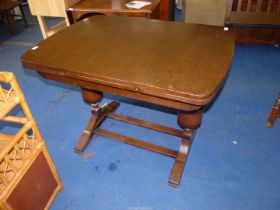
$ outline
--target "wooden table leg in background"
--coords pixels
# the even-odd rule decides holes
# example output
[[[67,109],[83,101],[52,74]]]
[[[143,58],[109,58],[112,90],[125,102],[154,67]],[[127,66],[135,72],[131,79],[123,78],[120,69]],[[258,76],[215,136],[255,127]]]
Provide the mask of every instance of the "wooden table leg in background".
[[[8,26],[10,34],[15,35],[15,26],[13,14],[12,15],[11,10],[7,10],[3,12],[2,11],[2,15],[4,23]]]
[[[271,128],[273,125],[274,121],[278,118],[280,118],[280,95],[279,93],[278,97],[275,102],[274,106],[273,106],[271,111],[267,120],[266,126],[269,128]]]
[[[203,113],[203,108],[197,109],[199,110],[188,112],[184,112],[180,111],[178,115],[178,123],[180,127],[184,129],[182,141],[176,158],[169,178],[169,184],[175,187],[178,187],[184,170],[185,165],[195,133],[196,129],[200,126]]]
[[[115,110],[119,105],[119,103],[114,101],[109,104],[102,107],[99,106],[99,102],[101,101],[103,97],[103,93],[101,92],[88,89],[84,88],[81,88],[81,91],[84,101],[91,104],[91,108],[92,114],[88,123],[80,138],[75,146],[74,151],[78,153],[82,153],[89,143],[94,133],[94,130],[100,126],[102,126],[101,125],[105,119],[108,113]]]

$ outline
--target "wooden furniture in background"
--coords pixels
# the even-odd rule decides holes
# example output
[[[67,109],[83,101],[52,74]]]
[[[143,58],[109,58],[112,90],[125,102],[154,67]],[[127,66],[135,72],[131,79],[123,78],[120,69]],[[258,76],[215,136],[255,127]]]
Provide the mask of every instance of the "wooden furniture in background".
[[[250,0],[246,1],[242,0],[229,0],[225,24],[229,26],[233,26],[236,30],[236,39],[238,42],[249,43],[259,43],[280,44],[280,0]]]
[[[266,126],[269,128],[273,127],[273,125],[274,121],[278,118],[280,118],[280,94],[279,94],[277,99],[276,100],[274,105],[271,110],[271,111],[267,120]]]
[[[183,14],[185,22],[212,25],[228,26],[235,30],[236,36],[236,41],[244,43],[259,43],[280,44],[280,0],[224,0],[220,1],[214,0],[185,0],[183,3]]]
[[[251,44],[273,44],[277,45],[280,44],[280,28],[274,27],[270,27],[256,26],[252,27],[244,26],[233,26],[235,27],[230,27],[235,30],[236,37],[236,41],[240,43]]]
[[[15,23],[13,10],[17,7],[21,8],[20,9],[21,15],[26,27],[27,27],[27,23],[26,19],[25,14],[22,7],[22,3],[21,1],[13,0],[0,0],[0,12],[2,21],[8,26],[10,34],[15,34]]]
[[[80,139],[75,147],[75,151],[81,153],[85,148],[94,134],[100,135],[111,138],[176,159],[169,178],[169,183],[173,186],[178,186],[180,181],[195,132],[200,125],[203,113],[203,107],[212,101],[222,86],[228,72],[234,52],[234,35],[229,31],[224,31],[222,27],[206,26],[165,21],[157,21],[146,19],[125,17],[95,16],[72,25],[58,35],[54,35],[51,39],[39,43],[37,49],[27,51],[21,58],[23,66],[37,71],[45,78],[75,85],[80,86],[84,101],[92,104],[92,114],[89,122]],[[161,125],[125,116],[112,112],[119,106],[119,102],[113,102],[100,108],[99,103],[103,96],[102,92],[114,94],[176,109],[178,110],[178,123],[182,130],[171,128]],[[129,137],[100,128],[101,124],[107,118],[109,118],[173,135],[181,138],[181,144],[178,151]],[[60,48],[56,47],[59,42]]]
[[[144,7],[140,9],[132,9],[125,7],[128,2],[127,0],[82,0],[76,4],[72,6],[68,9],[68,16],[71,23],[74,23],[86,17],[90,16],[94,14],[99,14],[113,16],[128,16],[137,17],[154,18],[158,18],[159,8],[159,4],[160,0],[150,0],[151,4]]]
[[[278,0],[246,0],[248,1],[240,0],[229,0],[228,9],[230,10],[227,17],[226,22],[228,24],[245,24],[250,25],[248,24],[269,25],[279,25],[280,23],[280,1]]]
[[[37,16],[41,31],[44,38],[45,39],[50,36],[62,29],[70,25],[67,17],[66,10],[67,9],[71,6],[79,1],[80,0],[28,0],[28,2],[32,15]],[[45,21],[44,17],[61,17],[65,19],[65,21],[63,21],[56,25],[50,28],[48,28]]]
[[[4,133],[5,127],[1,129],[0,138],[0,210],[20,210],[43,209],[48,209],[59,190],[62,190],[62,184],[52,160],[51,159],[44,142],[29,109],[24,96],[13,74],[8,72],[0,72],[0,103],[0,119],[4,125],[13,123],[18,130],[14,132],[8,131]],[[17,116],[11,115],[11,111],[20,105],[23,115]]]
[[[159,9],[159,15],[158,19],[163,20],[165,20],[174,21],[175,15],[175,0],[160,0]]]

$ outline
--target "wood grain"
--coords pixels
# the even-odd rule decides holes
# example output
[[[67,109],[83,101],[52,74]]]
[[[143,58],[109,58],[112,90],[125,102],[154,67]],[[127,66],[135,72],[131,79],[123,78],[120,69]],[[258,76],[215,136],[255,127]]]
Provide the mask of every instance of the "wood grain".
[[[231,32],[224,31],[222,27],[207,26],[132,18],[124,17],[95,16],[84,20],[64,30],[47,40],[39,44],[38,50],[30,50],[21,57],[23,65],[40,72],[71,78],[77,80],[93,82],[103,85],[116,87],[117,86],[127,90],[132,90],[138,93],[155,96],[197,105],[204,105],[211,101],[223,83],[231,64],[234,48],[234,39]]]

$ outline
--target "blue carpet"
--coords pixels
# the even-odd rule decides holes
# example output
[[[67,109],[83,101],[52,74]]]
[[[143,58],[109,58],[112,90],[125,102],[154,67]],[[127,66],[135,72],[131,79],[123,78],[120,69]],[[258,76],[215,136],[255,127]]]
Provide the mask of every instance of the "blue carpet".
[[[224,87],[212,106],[207,108],[202,124],[196,135],[185,170],[180,187],[176,189],[168,186],[167,181],[174,160],[170,158],[132,147],[97,135],[83,154],[94,152],[94,156],[85,159],[73,152],[73,148],[87,122],[90,112],[89,108],[82,100],[79,89],[43,79],[35,72],[22,68],[19,59],[20,55],[41,39],[38,26],[35,21],[29,28],[20,30],[17,35],[13,37],[5,33],[5,28],[0,28],[0,41],[0,69],[15,72],[34,117],[45,140],[50,153],[56,165],[64,185],[64,192],[58,194],[50,209],[84,210],[88,209],[109,210],[201,210],[205,209],[212,210],[280,210],[280,120],[276,121],[273,128],[269,129],[265,127],[267,117],[280,89],[280,48],[276,46],[262,45],[237,45],[231,69]],[[116,97],[123,103],[116,112],[151,121],[156,121],[162,124],[177,128],[175,110],[126,99]],[[176,149],[179,145],[180,139],[128,125],[108,119],[102,127],[120,131],[127,135],[143,139]],[[102,102],[107,102],[117,98],[106,94]],[[29,42],[31,46],[25,46],[23,42]]]

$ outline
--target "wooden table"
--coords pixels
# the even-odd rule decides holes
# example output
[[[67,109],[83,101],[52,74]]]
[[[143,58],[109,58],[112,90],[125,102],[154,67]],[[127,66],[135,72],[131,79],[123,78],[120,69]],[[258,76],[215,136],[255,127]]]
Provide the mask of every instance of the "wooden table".
[[[79,21],[80,20],[93,15],[94,14],[99,14],[111,16],[128,16],[135,17],[154,18],[158,18],[159,14],[159,6],[160,0],[150,0],[148,1],[152,3],[151,4],[141,8],[142,9],[133,9],[126,7],[127,6],[125,5],[133,0],[81,0],[70,8],[69,8],[67,12],[70,23],[74,23]]]
[[[89,122],[75,148],[75,152],[83,152],[92,136],[96,134],[108,137],[171,157],[176,159],[169,178],[169,183],[174,186],[178,186],[195,132],[201,122],[203,111],[203,107],[212,101],[223,84],[230,66],[234,51],[234,38],[232,32],[224,31],[222,27],[207,26],[124,17],[94,16],[71,26],[61,32],[38,44],[37,49],[29,50],[20,58],[24,67],[38,71],[42,76],[48,79],[80,86],[84,100],[92,105],[92,114]],[[102,99],[102,92],[114,94],[164,106],[173,108],[178,110],[178,123],[183,130],[170,128],[160,125],[117,114],[113,111],[120,105],[117,101],[99,108],[98,102]],[[107,117],[177,136],[182,138],[181,145],[178,151],[145,142],[100,128],[101,124]]]
[[[25,27],[27,27],[27,23],[25,15],[22,7],[22,3],[21,1],[13,0],[0,0],[0,15],[3,22],[8,26],[10,34],[15,34],[15,23],[14,16],[15,16],[12,11],[14,8],[19,7],[19,8],[21,12],[21,17],[23,18],[25,25]]]

